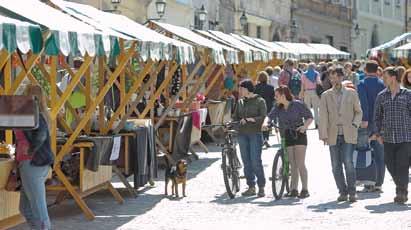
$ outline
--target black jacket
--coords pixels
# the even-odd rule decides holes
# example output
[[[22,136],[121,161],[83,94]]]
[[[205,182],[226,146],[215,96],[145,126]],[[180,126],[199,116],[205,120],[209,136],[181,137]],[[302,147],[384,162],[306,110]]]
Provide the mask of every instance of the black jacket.
[[[24,131],[25,136],[30,144],[30,153],[33,157],[30,163],[35,166],[41,166],[52,165],[54,162],[54,155],[51,149],[50,134],[48,128],[47,122],[42,114],[40,114],[39,119],[39,127],[34,130],[28,130]]]
[[[254,93],[259,95],[265,100],[268,113],[272,109],[274,102],[274,87],[266,83],[260,83],[256,85]]]

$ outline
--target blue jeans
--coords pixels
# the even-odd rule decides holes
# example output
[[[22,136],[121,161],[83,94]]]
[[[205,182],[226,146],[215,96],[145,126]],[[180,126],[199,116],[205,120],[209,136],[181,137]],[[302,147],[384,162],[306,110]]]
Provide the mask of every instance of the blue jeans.
[[[373,154],[373,159],[376,165],[376,172],[377,170],[376,177],[376,186],[382,186],[383,182],[384,182],[385,172],[384,150],[384,145],[382,145],[377,141],[371,141],[370,146],[374,149]]]
[[[332,170],[337,187],[341,195],[348,195],[346,194],[354,195],[356,192],[355,184],[356,180],[356,172],[353,163],[353,154],[355,145],[346,143],[343,136],[339,135],[337,138],[337,142],[336,145],[330,146],[330,153],[332,166]],[[343,164],[345,169],[346,179],[345,178],[343,170]]]
[[[246,178],[247,184],[250,187],[255,187],[256,182],[254,181],[257,176],[257,181],[258,187],[264,187],[266,182],[261,158],[263,138],[261,133],[256,133],[254,134],[239,134],[238,139],[241,155],[242,160],[244,167],[244,174]]]
[[[50,219],[49,219],[46,200],[46,195],[45,182],[50,166],[42,166],[40,167],[31,165],[29,160],[27,160],[19,163],[19,169],[20,175],[22,182],[22,186],[20,200],[20,211],[30,226],[31,229],[40,230],[47,229],[51,229]]]

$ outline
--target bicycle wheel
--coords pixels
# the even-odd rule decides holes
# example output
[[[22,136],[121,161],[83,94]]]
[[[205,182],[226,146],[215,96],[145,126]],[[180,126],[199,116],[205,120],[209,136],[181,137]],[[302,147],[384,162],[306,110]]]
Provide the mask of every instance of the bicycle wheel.
[[[240,187],[239,184],[240,180],[239,179],[239,172],[233,167],[233,163],[231,154],[234,153],[229,149],[224,149],[222,153],[222,166],[223,176],[224,182],[228,196],[232,199],[234,198],[236,193],[238,192]]]
[[[271,176],[272,188],[273,196],[274,196],[276,200],[281,199],[281,198],[283,194],[287,183],[288,185],[288,180],[284,180],[283,163],[283,151],[281,148],[276,154],[273,162],[272,171],[272,178]]]

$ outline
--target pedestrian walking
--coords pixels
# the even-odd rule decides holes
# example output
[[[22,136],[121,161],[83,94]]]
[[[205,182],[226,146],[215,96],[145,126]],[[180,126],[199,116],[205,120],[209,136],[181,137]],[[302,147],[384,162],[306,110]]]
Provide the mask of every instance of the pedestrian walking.
[[[285,140],[285,144],[289,158],[291,170],[291,179],[290,192],[285,196],[290,197],[294,197],[305,198],[309,196],[308,187],[308,173],[305,164],[305,160],[307,145],[307,137],[306,130],[313,121],[313,117],[311,112],[303,102],[293,99],[291,92],[286,86],[281,86],[275,90],[276,105],[271,111],[268,116],[270,121],[278,121],[281,133]],[[300,178],[302,183],[302,188],[300,193],[298,193],[298,184]]]
[[[274,87],[274,89],[278,88],[278,80],[280,75],[281,69],[279,66],[277,66],[273,68],[271,66],[267,66],[269,67],[266,67],[265,71],[268,75],[269,77],[268,84]]]
[[[359,82],[361,83],[358,86],[358,92],[363,113],[361,125],[359,131],[359,139],[367,140],[374,134],[375,128],[375,124],[373,121],[374,109],[375,101],[377,96],[385,87],[383,81],[378,78],[377,73],[379,66],[377,62],[371,60],[366,63],[364,68],[365,74],[365,79]],[[385,174],[384,151],[383,145],[382,145],[375,140],[370,141],[370,147],[375,151],[372,151],[372,157],[376,165],[376,176],[375,187],[371,185],[366,185],[364,188],[364,192],[374,192],[372,191],[382,192],[381,187],[384,181]],[[367,143],[361,143],[361,145],[368,145],[368,141]],[[365,147],[363,146],[359,146],[360,148]]]
[[[409,151],[411,148],[411,91],[400,86],[401,82],[401,78],[397,70],[393,67],[389,67],[384,70],[384,80],[387,84],[387,88],[382,91],[376,98],[374,119],[376,131],[376,138],[381,144],[384,143],[385,163],[389,172],[393,179],[396,186],[396,195],[393,201],[400,204],[407,202],[408,198],[409,168],[410,164],[409,157]]]
[[[14,130],[16,141],[16,159],[22,183],[20,199],[20,211],[25,218],[31,229],[42,230],[47,229],[51,229],[46,200],[46,192],[45,183],[50,167],[54,161],[54,156],[51,150],[49,129],[48,124],[49,117],[47,107],[47,103],[44,94],[39,86],[29,85],[25,94],[36,97],[39,102],[39,110],[40,112],[38,129],[32,130]]]
[[[302,98],[300,97],[301,89],[301,75],[297,69],[295,68],[295,64],[294,60],[290,59],[286,59],[288,60],[285,60],[283,69],[280,74],[279,81],[279,85],[282,86],[280,85],[288,86],[294,98]]]
[[[267,83],[268,79],[268,74],[264,71],[258,73],[258,82],[259,82],[255,87],[255,91],[254,93],[261,96],[264,100],[266,104],[267,110],[267,111],[271,111],[272,108],[274,104],[274,87],[270,85]],[[263,145],[264,145],[268,148],[270,147],[269,142],[268,144],[269,136],[269,131],[263,131]]]
[[[241,98],[238,102],[233,119],[236,121],[240,121],[238,140],[241,154],[242,161],[244,166],[244,174],[246,178],[248,189],[241,194],[244,196],[252,196],[256,194],[255,184],[256,184],[255,178],[257,178],[257,184],[259,188],[257,196],[261,197],[265,196],[264,188],[266,181],[261,158],[263,138],[262,135],[262,125],[267,113],[266,105],[264,100],[261,96],[254,94],[255,88],[251,80],[243,80],[239,85],[239,94]]]
[[[320,105],[320,115],[319,132],[320,138],[325,144],[329,145],[333,175],[340,195],[337,199],[339,202],[348,200],[351,202],[356,202],[356,192],[355,185],[356,177],[353,162],[353,158],[354,146],[357,142],[358,128],[361,122],[362,116],[362,112],[357,92],[356,91],[342,86],[344,75],[343,69],[339,67],[335,69],[330,69],[329,74],[333,87],[322,94]],[[345,177],[343,170],[343,165],[345,169]]]
[[[408,89],[411,90],[411,67],[409,70],[408,68],[402,77],[402,85],[403,87]]]
[[[319,108],[320,98],[318,94],[317,93],[317,87],[320,86],[321,88],[321,81],[319,71],[318,73],[315,69],[316,66],[315,63],[310,63],[307,70],[302,76],[302,95],[305,103],[309,109],[313,108],[314,112],[315,127],[318,128],[319,118]]]
[[[353,68],[353,66],[351,62],[346,62],[344,65],[345,76],[344,79],[345,80],[351,81],[355,87],[357,87],[359,83],[359,78],[357,73],[352,70]]]

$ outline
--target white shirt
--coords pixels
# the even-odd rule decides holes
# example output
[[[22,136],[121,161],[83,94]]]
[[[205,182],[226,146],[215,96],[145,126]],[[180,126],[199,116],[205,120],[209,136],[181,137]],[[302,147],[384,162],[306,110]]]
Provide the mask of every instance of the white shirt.
[[[274,75],[269,76],[269,80],[268,84],[273,86],[275,89],[279,87],[278,84],[278,79],[279,77],[273,74]]]

